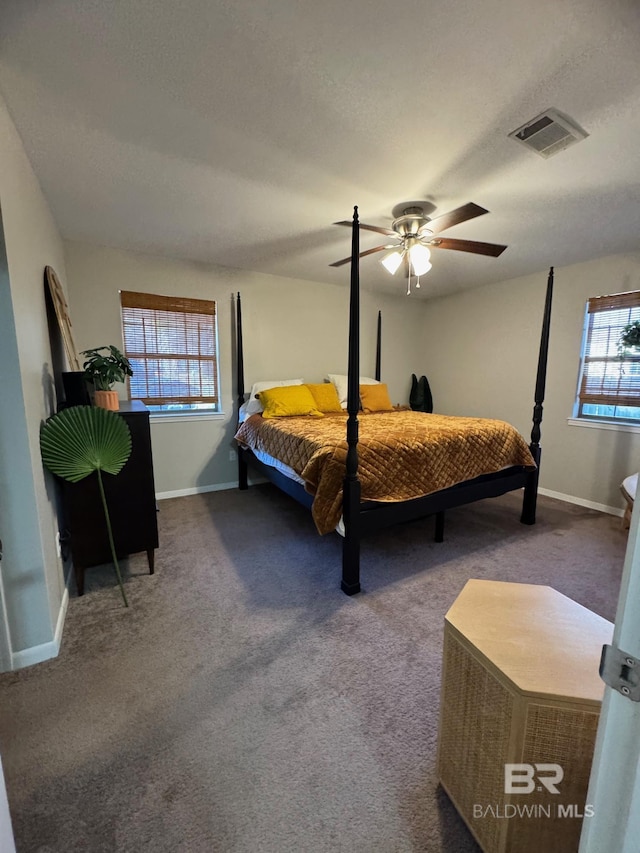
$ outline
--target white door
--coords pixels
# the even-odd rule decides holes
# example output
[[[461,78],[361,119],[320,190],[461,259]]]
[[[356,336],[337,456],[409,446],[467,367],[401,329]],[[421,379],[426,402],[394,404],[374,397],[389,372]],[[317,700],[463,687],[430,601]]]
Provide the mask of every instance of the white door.
[[[593,816],[584,819],[579,853],[637,853],[640,849],[640,703],[631,700],[607,685],[605,693],[597,736],[587,801],[593,808]],[[640,549],[639,528],[640,522],[639,495],[634,504],[630,528],[614,632],[613,645],[640,662]]]

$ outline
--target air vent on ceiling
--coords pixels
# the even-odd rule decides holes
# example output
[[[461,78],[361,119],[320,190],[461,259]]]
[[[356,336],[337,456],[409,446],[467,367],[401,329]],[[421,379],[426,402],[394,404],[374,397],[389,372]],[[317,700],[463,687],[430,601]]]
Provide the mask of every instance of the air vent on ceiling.
[[[567,147],[585,138],[589,135],[573,121],[555,109],[551,108],[545,111],[519,128],[508,134],[508,136],[525,145],[546,159]]]

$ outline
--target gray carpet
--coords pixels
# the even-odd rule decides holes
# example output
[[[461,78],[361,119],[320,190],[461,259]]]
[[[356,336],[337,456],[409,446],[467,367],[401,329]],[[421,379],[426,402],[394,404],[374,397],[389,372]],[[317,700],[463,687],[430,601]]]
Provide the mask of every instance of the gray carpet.
[[[435,774],[440,666],[444,615],[469,577],[548,584],[609,619],[613,619],[626,542],[619,519],[540,497],[538,523],[534,528],[519,524],[519,497],[512,495],[448,512],[445,544],[432,543],[433,521],[416,522],[377,533],[363,544],[363,593],[350,599],[339,591],[340,539],[317,536],[308,512],[267,484],[244,492],[228,491],[161,502],[156,575],[149,576],[143,554],[125,561],[130,609],[124,608],[109,566],[87,571],[85,597],[71,599],[59,658],[0,678],[0,745],[19,853],[93,851],[284,853],[440,851],[475,853],[477,846],[438,784]]]

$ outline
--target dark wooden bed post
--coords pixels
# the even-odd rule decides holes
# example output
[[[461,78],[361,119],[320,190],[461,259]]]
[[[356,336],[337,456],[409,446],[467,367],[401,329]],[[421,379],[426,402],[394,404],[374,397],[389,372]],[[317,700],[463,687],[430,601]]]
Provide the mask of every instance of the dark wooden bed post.
[[[238,410],[244,402],[244,372],[243,349],[242,322],[241,299],[240,293],[238,291],[236,301],[236,333],[237,395]],[[240,490],[245,490],[248,488],[247,475],[247,464],[240,451],[238,451],[238,481]]]
[[[530,450],[536,464],[536,468],[529,476],[525,486],[521,519],[522,523],[530,525],[535,523],[541,453],[540,440],[541,434],[540,425],[542,421],[546,379],[552,301],[554,277],[554,268],[550,267],[548,278],[539,354],[533,415],[533,425],[531,436]]]
[[[348,596],[360,592],[359,569],[360,545],[360,508],[361,486],[358,476],[358,455],[357,451],[358,435],[359,384],[359,235],[358,209],[356,205],[353,216],[349,324],[347,419],[347,441],[346,474],[343,486],[343,517],[345,528],[345,534],[343,542],[343,560],[341,588]]]
[[[374,378],[379,381],[381,380],[381,330],[382,325],[381,310],[378,311],[377,329],[376,350],[375,373]]]

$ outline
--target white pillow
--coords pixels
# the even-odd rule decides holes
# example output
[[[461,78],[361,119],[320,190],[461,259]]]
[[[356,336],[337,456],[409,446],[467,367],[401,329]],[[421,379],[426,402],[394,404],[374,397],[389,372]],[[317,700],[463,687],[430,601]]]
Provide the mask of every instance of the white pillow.
[[[333,383],[336,389],[341,406],[345,410],[347,406],[348,384],[348,375],[332,374],[326,374],[329,381]],[[359,376],[359,384],[380,384],[379,380],[363,376]]]
[[[263,411],[263,407],[256,395],[263,391],[276,387],[282,387],[296,385],[302,385],[304,381],[301,377],[300,379],[294,379],[274,381],[263,381],[254,383],[251,390],[248,400],[241,406],[241,411],[245,418],[253,414],[260,413]]]

